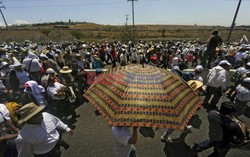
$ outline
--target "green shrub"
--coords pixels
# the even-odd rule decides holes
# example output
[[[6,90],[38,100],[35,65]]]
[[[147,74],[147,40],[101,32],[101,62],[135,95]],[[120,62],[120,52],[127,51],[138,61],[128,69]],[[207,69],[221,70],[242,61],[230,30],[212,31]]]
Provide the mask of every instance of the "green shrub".
[[[84,37],[84,36],[83,32],[75,30],[73,31],[71,31],[70,34],[75,38],[78,40],[79,40]]]

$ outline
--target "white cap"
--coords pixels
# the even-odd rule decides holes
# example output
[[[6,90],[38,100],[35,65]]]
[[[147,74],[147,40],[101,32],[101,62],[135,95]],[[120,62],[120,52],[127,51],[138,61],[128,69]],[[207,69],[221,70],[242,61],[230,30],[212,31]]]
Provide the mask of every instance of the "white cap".
[[[250,62],[249,62],[245,65],[250,66]]]
[[[181,70],[178,68],[180,67],[176,65],[171,68],[174,70],[178,70],[176,71]]]
[[[241,82],[247,83],[250,83],[250,77],[248,77],[246,78]]]
[[[204,69],[202,65],[198,65],[195,67],[195,71],[200,72],[202,72]]]
[[[5,67],[3,66],[10,64],[6,62],[4,61],[3,61],[0,66],[0,68]]]
[[[236,74],[241,75],[249,71],[247,70],[243,67],[239,67],[236,71]]]
[[[40,54],[40,58],[43,58],[48,59],[48,56],[42,53]]]
[[[55,72],[52,68],[48,68],[46,71],[47,74],[55,74]]]
[[[174,65],[178,65],[178,59],[179,61],[178,57],[174,57],[172,60],[172,64]]]
[[[218,64],[221,65],[226,65],[231,66],[231,65],[227,60],[223,60]]]

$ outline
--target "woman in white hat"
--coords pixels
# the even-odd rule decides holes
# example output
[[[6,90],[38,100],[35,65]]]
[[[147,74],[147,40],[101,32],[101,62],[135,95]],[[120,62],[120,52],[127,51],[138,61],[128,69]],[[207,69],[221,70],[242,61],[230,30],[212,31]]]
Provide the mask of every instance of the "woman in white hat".
[[[10,65],[10,68],[13,68],[13,71],[12,69],[9,76],[9,80],[11,88],[16,91],[23,92],[24,88],[24,84],[28,81],[30,80],[29,74],[24,69],[24,65],[20,63],[17,59],[13,57],[14,63],[15,64]]]
[[[47,102],[45,98],[45,91],[44,87],[43,87],[36,82],[37,81],[29,80],[31,81],[27,81],[24,85],[25,89],[24,88],[24,93],[22,99],[23,104],[28,104],[26,103],[34,102],[35,104],[40,106],[41,105],[45,105],[46,107],[47,103]]]
[[[50,99],[51,100],[47,102],[49,103],[53,103],[55,107],[56,111],[59,115],[64,116],[64,115],[66,112],[71,114],[73,119],[77,117],[76,111],[75,113],[74,108],[72,105],[69,101],[69,99],[67,95],[68,90],[67,86],[65,86],[59,82],[54,78],[54,75],[53,75],[49,77],[48,82],[47,89],[47,93]]]
[[[60,79],[63,85],[67,86],[72,85],[73,85],[74,81],[74,79],[72,75],[71,76],[72,68],[71,70],[68,66],[64,66],[60,71]]]
[[[75,80],[73,76],[71,74],[72,71],[68,66],[64,66],[60,71],[61,75],[60,76],[61,81],[64,86],[69,87],[67,88],[69,92],[68,95],[69,93],[69,99],[71,102],[75,102],[76,98],[75,92],[76,94],[75,84]]]

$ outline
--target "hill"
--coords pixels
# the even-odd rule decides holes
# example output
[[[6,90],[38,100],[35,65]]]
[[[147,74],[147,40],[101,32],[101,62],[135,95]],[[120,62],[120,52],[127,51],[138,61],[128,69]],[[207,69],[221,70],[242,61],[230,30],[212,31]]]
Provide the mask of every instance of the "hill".
[[[132,26],[118,25],[103,25],[92,23],[72,23],[57,22],[53,23],[48,23],[28,25],[12,26],[10,27],[13,37],[15,41],[20,42],[27,39],[33,41],[44,42],[52,40],[53,41],[67,41],[82,40],[87,41],[124,40],[130,40],[133,33]],[[218,29],[224,41],[226,40],[229,31],[229,27],[216,26],[180,25],[135,25],[135,35],[138,40],[150,40],[154,41],[161,40],[192,40],[207,41],[210,35],[212,30]],[[239,41],[244,34],[250,39],[250,26],[237,26],[232,35],[232,41]],[[3,28],[0,31],[0,42],[7,41],[11,40],[7,30]]]

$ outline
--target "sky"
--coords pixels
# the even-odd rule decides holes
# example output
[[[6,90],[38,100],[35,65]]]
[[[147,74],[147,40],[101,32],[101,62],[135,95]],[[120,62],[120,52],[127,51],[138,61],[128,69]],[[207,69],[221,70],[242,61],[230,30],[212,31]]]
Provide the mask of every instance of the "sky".
[[[0,0],[7,9],[2,9],[8,24],[27,24],[48,22],[63,21],[65,22],[71,19],[71,21],[86,22],[91,22],[99,24],[112,25],[124,25],[126,21],[126,15],[128,15],[128,24],[132,24],[132,2],[128,2],[127,0]],[[155,24],[178,25],[211,25],[230,26],[232,22],[239,0],[139,0],[134,2],[135,18],[135,24]],[[241,8],[240,8],[236,22],[236,25],[250,25],[250,0],[242,0]],[[0,16],[0,25],[4,24],[3,20]]]

